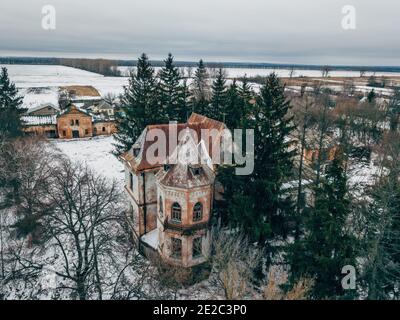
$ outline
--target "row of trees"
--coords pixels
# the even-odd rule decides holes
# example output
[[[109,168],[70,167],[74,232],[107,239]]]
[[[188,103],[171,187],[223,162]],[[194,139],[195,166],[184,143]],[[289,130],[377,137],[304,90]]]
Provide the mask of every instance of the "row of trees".
[[[169,54],[161,71],[157,75],[147,56],[143,54],[137,61],[137,70],[131,73],[129,80],[129,85],[125,87],[125,92],[121,99],[120,111],[116,116],[118,131],[115,137],[117,141],[116,148],[116,154],[120,154],[130,148],[147,125],[167,123],[171,121],[185,122],[193,111],[224,122],[231,128],[242,128],[241,119],[245,118],[250,106],[250,102],[253,96],[252,91],[248,83],[244,81],[239,85],[234,81],[228,85],[223,70],[219,70],[214,81],[210,80],[209,72],[201,59],[192,79],[182,76],[174,62],[173,56]]]
[[[105,76],[121,76],[121,72],[118,70],[118,66],[116,61],[104,59],[93,59],[63,58],[58,60],[60,64],[66,66],[80,69],[96,73],[101,74]]]

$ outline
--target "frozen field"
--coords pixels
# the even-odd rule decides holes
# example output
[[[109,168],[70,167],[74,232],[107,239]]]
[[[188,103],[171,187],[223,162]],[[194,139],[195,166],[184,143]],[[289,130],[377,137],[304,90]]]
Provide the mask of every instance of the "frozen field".
[[[246,75],[247,77],[266,76],[273,72],[277,73],[279,77],[290,77],[291,70],[287,69],[261,68],[260,69],[254,68],[225,68],[226,74],[227,72],[227,77],[232,78],[242,77]],[[322,75],[321,70],[295,70],[293,76],[294,77],[321,77]],[[329,74],[330,77],[360,77],[360,72],[356,71],[331,71]],[[364,75],[367,77],[374,74],[377,76],[400,76],[400,73],[380,72],[374,73],[368,72]],[[122,75],[127,76],[129,75],[130,70],[135,69],[135,67],[121,66],[117,68],[120,70]],[[157,73],[161,68],[157,67],[155,69]],[[187,75],[187,68],[183,68],[185,73]],[[196,68],[192,68],[192,72],[193,74]]]
[[[21,89],[21,93],[23,94],[28,91],[29,88],[49,88],[49,90],[54,90],[60,86],[75,85],[92,85],[103,95],[110,93],[118,94],[123,92],[123,86],[128,83],[127,78],[117,77],[108,77],[78,69],[63,66],[49,65],[0,65],[0,67],[7,67],[11,80],[16,83],[16,86]]]
[[[124,168],[122,163],[113,155],[111,153],[113,149],[113,137],[94,137],[96,138],[69,140],[53,140],[53,142],[56,146],[59,149],[71,159],[88,165],[95,173],[103,175],[111,180],[115,179],[122,190],[124,186]]]
[[[96,88],[102,96],[111,93],[117,95],[123,93],[123,87],[128,84],[128,77],[107,77],[94,73],[69,67],[53,65],[0,65],[7,67],[11,79],[20,90],[21,95],[24,97],[24,107],[28,108],[32,108],[44,103],[49,103],[58,104],[58,89],[61,86],[76,85],[90,85]],[[262,69],[240,68],[226,68],[228,78],[234,78],[244,76],[252,77],[258,75],[265,76],[275,71],[280,77],[288,77],[291,70],[279,69]],[[321,72],[316,70],[295,70],[294,76],[321,77]],[[329,77],[359,77],[359,72],[351,71],[332,71]],[[124,75],[129,75],[129,70],[133,67],[118,67]],[[376,75],[396,76],[400,76],[398,73],[376,73]],[[332,80],[332,86],[337,85],[336,81]],[[258,86],[254,84],[254,89],[257,90]],[[161,68],[155,68],[157,73]],[[185,68],[185,75],[187,75],[187,69]],[[194,67],[191,72],[194,72]]]

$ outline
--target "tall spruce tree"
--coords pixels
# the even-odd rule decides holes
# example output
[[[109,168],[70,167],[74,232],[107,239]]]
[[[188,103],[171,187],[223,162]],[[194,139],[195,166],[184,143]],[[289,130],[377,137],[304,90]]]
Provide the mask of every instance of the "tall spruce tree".
[[[185,92],[180,83],[181,79],[181,76],[178,68],[175,66],[172,54],[170,52],[167,58],[164,62],[165,64],[160,73],[160,80],[159,85],[160,93],[160,97],[159,101],[161,105],[162,110],[165,110],[166,115],[169,121],[175,121],[182,122],[186,120],[185,100],[184,102],[185,96]]]
[[[212,97],[210,107],[207,115],[212,118],[220,121],[224,121],[226,116],[226,97],[227,99],[226,92],[227,91],[226,84],[226,80],[224,72],[222,68],[220,68],[217,73],[217,75],[212,85]]]
[[[387,110],[388,118],[389,116],[390,130],[393,132],[397,131],[399,126],[400,120],[400,88],[398,87],[396,88],[395,88],[391,97],[389,101],[389,104]]]
[[[149,61],[147,55],[143,53],[137,63],[137,70],[131,73],[128,86],[124,87],[124,93],[121,99],[120,111],[116,113],[117,132],[114,136],[117,142],[115,145],[116,149],[114,153],[118,155],[129,150],[146,126],[150,124],[162,123],[166,121],[164,112],[159,109],[159,105],[157,101],[157,82],[154,74],[154,70]]]
[[[262,87],[252,111],[252,119],[254,119],[255,137],[255,175],[256,179],[254,185],[255,194],[262,195],[263,201],[256,201],[260,196],[255,197],[255,208],[256,214],[261,214],[263,220],[268,222],[271,226],[272,235],[281,235],[285,237],[287,234],[287,220],[291,204],[286,199],[284,190],[282,190],[282,186],[286,179],[290,178],[292,172],[294,151],[290,151],[291,139],[290,135],[294,129],[292,119],[289,115],[290,102],[285,98],[285,88],[280,82],[276,74],[272,73],[267,79],[266,84]],[[260,240],[264,240],[267,235],[260,235]]]
[[[245,123],[248,120],[253,108],[253,105],[255,94],[251,86],[248,81],[247,77],[245,76],[242,80],[240,85],[238,87],[238,92],[240,99],[240,103],[239,107],[241,115],[241,123]]]
[[[208,115],[209,111],[209,106],[211,94],[209,79],[209,76],[205,65],[203,61],[204,60],[200,60],[197,68],[195,74],[192,85],[192,101],[191,103],[193,112],[199,113],[204,115]]]
[[[180,110],[181,114],[181,120],[182,122],[186,122],[190,116],[190,115],[193,110],[191,103],[190,94],[190,89],[188,83],[188,79],[184,78],[182,82],[182,91],[181,106]]]
[[[226,93],[225,102],[225,107],[223,113],[223,121],[227,126],[228,128],[232,130],[236,129],[243,128],[244,115],[243,112],[242,107],[244,104],[239,94],[239,90],[235,78],[232,83],[229,87]]]
[[[387,177],[381,178],[375,186],[372,193],[373,197],[373,201],[371,205],[368,209],[367,247],[368,248],[366,256],[367,260],[364,278],[367,285],[368,299],[375,300],[383,300],[400,299],[400,294],[398,289],[400,286],[400,185],[397,177],[390,173]]]
[[[308,212],[304,220],[305,229],[303,237],[295,241],[288,249],[288,261],[291,267],[290,283],[294,283],[303,277],[313,278],[315,282],[311,293],[312,297],[317,299],[326,298],[338,299],[343,298],[353,298],[356,294],[356,290],[345,290],[342,286],[342,267],[350,265],[357,269],[356,259],[357,242],[348,226],[350,211],[350,204],[347,187],[347,179],[341,155],[337,154],[328,168],[325,176],[315,191],[315,206],[304,213]]]
[[[246,121],[246,129],[252,128],[255,132],[255,147],[254,172],[249,176],[235,176],[231,167],[221,171],[220,178],[225,187],[225,197],[227,201],[226,216],[231,224],[242,227],[245,232],[252,240],[258,241],[261,246],[269,239],[275,236],[287,237],[287,223],[286,218],[290,215],[291,203],[286,198],[282,187],[284,180],[292,170],[293,152],[289,150],[290,140],[289,136],[293,128],[290,117],[288,116],[289,104],[284,95],[284,88],[275,74],[271,74],[262,88],[250,115]]]
[[[15,84],[11,82],[9,78],[7,69],[4,66],[1,70],[0,79],[0,138],[12,138],[23,135],[22,128],[23,124],[21,120],[21,116],[25,111],[25,109],[21,108],[22,102],[22,97],[19,96]]]
[[[400,299],[400,294],[399,290],[400,286],[400,185],[399,181],[400,171],[400,166],[398,161],[400,154],[400,135],[396,132],[389,132],[383,141],[384,151],[382,155],[382,162],[385,168],[369,194],[371,201],[366,211],[365,238],[367,245],[363,247],[364,256],[366,260],[363,278],[365,282],[369,300],[396,300]]]

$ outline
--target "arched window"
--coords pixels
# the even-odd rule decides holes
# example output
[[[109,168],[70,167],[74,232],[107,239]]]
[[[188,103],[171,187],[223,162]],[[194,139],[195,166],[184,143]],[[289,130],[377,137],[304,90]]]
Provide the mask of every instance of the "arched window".
[[[75,121],[75,125],[78,126],[79,126],[79,120],[77,118]]]
[[[159,198],[159,208],[160,216],[163,217],[163,212],[164,214],[163,209],[163,200],[161,196]]]
[[[203,205],[199,202],[197,203],[196,203],[193,209],[193,222],[200,221],[203,219]]]
[[[177,204],[175,201],[172,206],[171,219],[175,222],[181,223],[181,207],[178,202]]]
[[[74,120],[72,118],[70,121],[71,126],[75,125],[74,124]]]

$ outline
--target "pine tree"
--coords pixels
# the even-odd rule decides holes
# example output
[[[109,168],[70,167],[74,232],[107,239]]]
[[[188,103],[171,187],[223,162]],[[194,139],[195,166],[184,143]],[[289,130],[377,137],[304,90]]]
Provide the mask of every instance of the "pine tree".
[[[397,131],[399,126],[400,120],[400,88],[395,88],[393,93],[390,99],[387,112],[388,114],[390,126],[390,130],[393,132]]]
[[[377,180],[370,193],[371,202],[367,208],[365,217],[366,219],[365,227],[366,239],[366,244],[363,248],[366,260],[365,267],[365,271],[363,277],[367,286],[368,298],[374,300],[400,299],[399,286],[400,288],[400,185],[399,181],[400,171],[400,167],[398,160],[400,153],[400,135],[396,132],[389,132],[383,142],[384,150],[382,158],[385,169]]]
[[[241,123],[245,123],[248,119],[252,111],[254,98],[255,95],[248,81],[247,77],[244,77],[241,82],[241,84],[238,88],[238,93],[241,100],[240,107],[239,107],[241,115]]]
[[[294,151],[290,151],[289,147],[291,143],[290,135],[294,128],[292,122],[292,118],[287,115],[290,107],[290,103],[285,96],[285,88],[280,82],[276,74],[272,73],[267,79],[266,83],[261,89],[261,93],[257,96],[252,115],[254,122],[253,126],[255,129],[255,172],[256,180],[254,184],[254,189],[256,194],[262,195],[263,201],[256,201],[255,212],[262,215],[265,220],[271,225],[272,234],[287,236],[285,216],[288,212],[290,205],[288,201],[284,200],[285,196],[282,187],[285,178],[289,178],[292,171]],[[259,240],[264,240],[267,235],[262,235]]]
[[[224,121],[226,114],[226,81],[224,72],[222,68],[220,68],[217,73],[217,76],[212,85],[212,98],[209,110],[207,113],[208,116],[216,120],[220,121]]]
[[[244,115],[242,111],[243,102],[239,95],[238,87],[234,79],[232,83],[229,87],[226,93],[225,102],[225,106],[223,114],[223,118],[222,120],[227,126],[231,130],[243,128]]]
[[[159,105],[157,102],[157,85],[154,70],[151,65],[146,54],[143,53],[138,60],[136,72],[131,73],[128,86],[124,87],[124,93],[121,99],[120,111],[116,114],[117,132],[114,137],[117,140],[115,154],[119,155],[129,150],[139,136],[147,125],[165,122],[165,114],[159,110]]]
[[[21,120],[21,115],[27,110],[21,108],[22,102],[22,97],[18,96],[18,91],[15,86],[15,84],[11,82],[9,78],[7,69],[2,67],[0,77],[0,138],[12,138],[23,135],[22,128],[23,124]]]
[[[191,113],[193,110],[191,103],[190,96],[190,90],[187,79],[185,78],[182,83],[182,92],[181,103],[180,114],[180,118],[182,122],[186,122],[189,118]]]
[[[160,81],[159,85],[160,93],[160,102],[162,110],[165,110],[167,117],[169,121],[176,121],[181,122],[185,120],[186,114],[186,110],[181,110],[185,108],[185,104],[183,100],[185,98],[184,94],[185,94],[184,90],[180,84],[181,78],[178,68],[174,64],[173,56],[170,52],[167,58],[164,62],[166,64],[162,69],[160,75]]]
[[[368,94],[367,98],[369,103],[372,103],[376,97],[376,94],[374,89],[372,89]]]
[[[368,246],[367,261],[364,279],[366,280],[368,291],[368,298],[374,300],[383,300],[394,299],[398,300],[400,296],[398,289],[400,285],[400,184],[393,174],[389,174],[389,176],[381,179],[376,185],[373,191],[373,202],[368,211],[368,235],[367,240]]]
[[[290,142],[289,135],[293,128],[291,120],[288,116],[289,104],[284,95],[284,88],[275,74],[271,74],[263,87],[251,114],[246,122],[246,128],[253,128],[255,132],[255,168],[253,174],[249,176],[237,176],[222,171],[220,179],[226,188],[225,195],[228,204],[227,215],[230,222],[235,225],[242,227],[247,235],[254,241],[259,241],[260,246],[264,244],[266,240],[279,235],[285,237],[287,233],[286,226],[286,215],[291,206],[290,202],[286,200],[282,186],[284,179],[292,171],[293,152],[288,150]]]
[[[350,213],[350,202],[348,198],[347,179],[341,157],[338,152],[328,168],[325,177],[315,192],[315,207],[310,208],[305,219],[305,229],[304,236],[289,247],[288,254],[288,261],[291,267],[291,283],[294,283],[304,276],[315,279],[315,283],[312,292],[312,297],[317,299],[326,298],[353,298],[356,294],[355,290],[344,290],[341,281],[343,276],[341,272],[343,267],[349,265],[357,269],[356,260],[357,241],[347,227]]]
[[[193,112],[199,113],[204,115],[208,114],[210,96],[211,96],[209,80],[209,76],[206,68],[204,64],[203,60],[200,60],[194,78],[192,86],[192,108]]]

